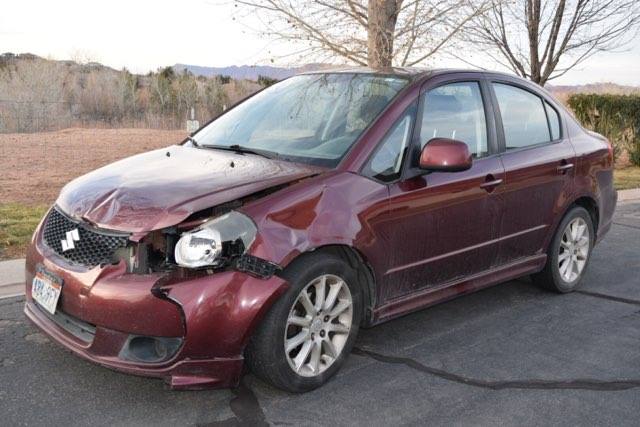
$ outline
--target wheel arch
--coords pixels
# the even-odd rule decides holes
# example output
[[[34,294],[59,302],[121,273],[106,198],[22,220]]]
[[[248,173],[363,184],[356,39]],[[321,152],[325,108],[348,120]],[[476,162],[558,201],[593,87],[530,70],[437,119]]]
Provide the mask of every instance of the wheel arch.
[[[584,268],[579,274],[577,278],[572,282],[564,282],[565,279],[558,276],[558,271],[557,246],[553,244],[555,240],[562,238],[560,233],[564,233],[565,221],[568,223],[570,213],[577,208],[584,209],[591,220],[593,229],[593,242],[597,241],[596,240],[599,218],[598,202],[592,197],[588,195],[582,195],[569,202],[561,213],[563,214],[557,216],[548,240],[544,247],[547,257],[546,263],[542,270],[533,275],[534,282],[547,289],[563,293],[572,291],[580,282]],[[593,249],[590,244],[589,250]],[[587,262],[591,259],[589,255]]]
[[[377,300],[377,296],[375,278],[372,267],[367,261],[365,256],[355,247],[345,244],[328,244],[313,248],[307,251],[299,253],[286,264],[289,265],[303,257],[313,253],[330,253],[343,259],[357,272],[359,288],[362,294],[363,300],[362,326],[371,326],[373,317],[373,310]]]
[[[592,220],[595,235],[593,240],[597,237],[599,221],[599,207],[597,201],[593,197],[589,196],[581,196],[575,200],[568,206],[563,215],[563,218],[572,206],[579,206],[584,208],[589,214]]]
[[[584,208],[589,214],[592,220],[594,231],[594,242],[597,237],[599,218],[599,205],[595,198],[590,195],[581,195],[574,198],[572,201],[568,202],[564,208],[554,221],[544,244],[543,249],[546,253],[562,221],[572,208],[576,206]]]

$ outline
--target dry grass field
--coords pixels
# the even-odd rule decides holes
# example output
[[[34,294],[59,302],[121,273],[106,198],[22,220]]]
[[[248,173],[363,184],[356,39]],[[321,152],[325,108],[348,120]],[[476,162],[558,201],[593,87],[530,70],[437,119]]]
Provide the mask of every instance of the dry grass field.
[[[175,131],[140,129],[76,129],[28,134],[0,134],[0,255],[0,259],[16,258],[24,255],[24,248],[43,213],[55,200],[62,186],[74,178],[113,161],[138,153],[167,146],[181,141],[187,134],[183,131]]]
[[[82,129],[77,128],[58,131],[27,134],[0,134],[0,156],[2,163],[0,174],[0,204],[13,203],[28,205],[51,204],[56,198],[62,186],[72,179],[116,160],[142,152],[167,146],[182,141],[187,134],[183,131],[174,131],[143,129]]]
[[[617,190],[622,190],[629,189],[640,188],[640,167],[629,166],[624,168],[614,170],[614,182]]]

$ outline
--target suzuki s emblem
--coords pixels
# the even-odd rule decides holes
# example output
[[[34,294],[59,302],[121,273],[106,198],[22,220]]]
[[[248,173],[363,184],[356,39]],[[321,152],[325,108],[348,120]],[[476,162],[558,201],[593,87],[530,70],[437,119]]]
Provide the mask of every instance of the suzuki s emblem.
[[[76,229],[66,232],[66,238],[65,240],[61,240],[60,242],[62,246],[62,251],[65,252],[72,249],[75,249],[75,244],[73,243],[80,240],[78,229],[76,227]]]

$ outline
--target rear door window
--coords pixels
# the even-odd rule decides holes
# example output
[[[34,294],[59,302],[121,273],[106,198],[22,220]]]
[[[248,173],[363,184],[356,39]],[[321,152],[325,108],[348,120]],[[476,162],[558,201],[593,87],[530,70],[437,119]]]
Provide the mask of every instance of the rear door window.
[[[530,92],[508,84],[493,83],[494,89],[501,115],[504,132],[506,150],[521,148],[551,141],[550,129],[542,99]]]

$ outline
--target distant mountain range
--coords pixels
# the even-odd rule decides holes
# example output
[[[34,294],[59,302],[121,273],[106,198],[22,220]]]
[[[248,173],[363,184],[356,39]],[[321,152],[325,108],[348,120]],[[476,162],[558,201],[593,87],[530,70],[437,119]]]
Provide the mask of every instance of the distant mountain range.
[[[304,72],[333,68],[339,66],[324,64],[309,64],[297,67],[281,67],[261,65],[250,65],[219,67],[210,67],[177,63],[171,67],[177,72],[181,72],[186,69],[195,75],[209,77],[218,75],[240,80],[244,79],[256,81],[260,75],[279,80]],[[555,95],[564,100],[569,95],[575,93],[587,93],[636,94],[640,93],[640,86],[624,85],[608,82],[573,85],[559,85],[549,84],[545,87]],[[6,52],[0,54],[0,68],[11,61],[30,60],[45,60],[45,59],[30,53],[23,53],[17,54]],[[81,67],[85,69],[107,69],[114,72],[120,71],[96,62],[78,64],[70,60],[47,60],[60,63],[72,67]]]
[[[228,76],[234,79],[241,80],[245,79],[256,81],[259,76],[263,76],[279,80],[304,72],[312,71],[335,67],[335,66],[324,64],[309,64],[297,67],[282,67],[258,65],[250,65],[219,67],[212,67],[184,64],[177,63],[172,68],[177,72],[181,72],[185,69],[197,76],[199,75],[208,77],[217,76]],[[546,86],[549,91],[562,98],[564,98],[573,93],[602,93],[623,94],[636,93],[640,92],[640,87],[604,82],[579,85],[557,85],[551,84]]]
[[[304,72],[313,71],[330,67],[332,66],[321,64],[308,64],[303,66],[291,68],[256,65],[249,65],[222,67],[209,67],[177,63],[172,68],[177,72],[181,72],[185,69],[197,76],[203,76],[207,77],[218,76],[228,76],[234,79],[240,80],[244,79],[256,81],[260,75],[266,77],[279,80]]]

